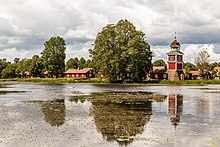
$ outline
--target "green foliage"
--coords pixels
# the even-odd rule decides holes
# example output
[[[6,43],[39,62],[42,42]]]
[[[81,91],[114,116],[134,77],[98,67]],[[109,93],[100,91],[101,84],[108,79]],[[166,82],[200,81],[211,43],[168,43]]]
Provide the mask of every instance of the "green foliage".
[[[198,56],[195,58],[195,62],[197,66],[197,68],[201,69],[203,73],[205,69],[206,70],[209,70],[209,58],[210,56],[206,49],[201,49]]]
[[[30,72],[31,60],[32,59],[23,59],[17,63],[16,74],[24,74],[26,72]]]
[[[73,69],[77,69],[78,67],[78,58],[73,58],[75,59],[72,58],[68,60],[66,64],[66,70],[73,68]]]
[[[159,59],[153,62],[153,66],[163,66],[167,67],[167,65],[165,61],[161,59]]]
[[[16,73],[17,64],[11,64],[9,65],[4,69],[3,70],[1,74],[2,74],[2,78],[15,78],[17,76]]]
[[[117,24],[113,25],[113,24],[105,26],[98,34],[94,44],[94,48],[90,51],[93,62],[93,67],[95,72],[105,76],[105,77],[110,79],[111,82],[124,81],[128,79],[136,82],[141,81],[145,78],[146,72],[148,72],[151,66],[152,55],[149,44],[145,40],[145,34],[141,31],[137,30],[133,24],[126,20],[120,20]]]
[[[20,60],[20,58],[15,58],[14,61],[15,64],[19,62]]]
[[[39,55],[34,55],[31,60],[30,69],[31,75],[34,77],[42,77],[44,69],[45,69],[43,59],[38,56]]]
[[[93,67],[93,64],[91,60],[89,58],[84,65],[84,67],[91,68]]]
[[[62,37],[56,36],[58,37],[52,37],[47,41],[46,41],[44,45],[45,47],[42,53],[41,52],[43,58],[45,67],[49,74],[49,75],[54,76],[55,74],[56,78],[57,78],[59,74],[63,74],[63,73],[65,70],[65,63],[66,53],[65,55],[66,45],[65,41]]]
[[[78,65],[79,69],[83,69],[85,66],[86,60],[82,57],[81,57],[78,63]]]
[[[4,59],[0,59],[0,76],[1,78],[1,73],[3,70],[4,69],[9,65],[9,61],[8,63],[7,60],[3,58]]]
[[[185,74],[185,78],[188,78],[191,70],[197,70],[196,66],[193,64],[188,62],[184,64]]]

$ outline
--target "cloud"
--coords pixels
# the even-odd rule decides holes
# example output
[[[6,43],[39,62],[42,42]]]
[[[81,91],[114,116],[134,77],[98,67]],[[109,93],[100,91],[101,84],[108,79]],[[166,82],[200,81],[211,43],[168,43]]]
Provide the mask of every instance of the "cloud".
[[[0,58],[6,58],[7,60],[8,61],[13,62],[15,58],[18,58],[23,59],[29,57],[31,57],[35,54],[40,54],[41,51],[39,50],[33,50],[31,56],[30,53],[28,50],[18,50],[15,48],[9,48],[7,49],[1,50],[0,53]]]
[[[184,54],[184,62],[190,62],[195,64],[195,58],[198,56],[201,49],[206,49],[210,56],[209,61],[210,62],[219,62],[220,60],[220,56],[219,52],[216,52],[216,50],[219,51],[219,46],[217,46],[213,44],[186,44],[188,45],[184,45],[184,47],[180,49]],[[167,61],[167,55],[166,53],[170,51],[170,48],[163,47],[163,48],[155,46],[152,50],[154,55],[154,61],[158,59],[162,59],[166,61]]]
[[[145,32],[148,41],[154,50],[157,49],[155,57],[164,57],[164,52],[158,50],[162,49],[170,44],[174,37],[174,32],[177,32],[177,39],[182,45],[187,44],[212,44],[216,47],[212,50],[216,54],[220,52],[218,47],[220,43],[219,37],[220,31],[220,16],[218,6],[220,5],[220,1],[196,0],[189,2],[185,0],[180,1],[172,0],[164,0],[159,2],[152,0],[113,0],[109,1],[105,0],[84,0],[80,1],[66,0],[61,1],[55,0],[21,0],[9,0],[5,1],[1,0],[0,11],[0,51],[7,57],[6,51],[10,48],[15,48],[17,54],[14,53],[14,57],[20,56],[20,52],[29,52],[26,57],[31,57],[36,50],[43,50],[43,43],[53,36],[62,36],[66,41],[68,49],[68,58],[75,55],[88,57],[88,53],[85,49],[91,48],[94,40],[95,40],[97,33],[101,31],[103,27],[109,24],[115,23],[121,19],[127,19],[133,23],[139,29]]]

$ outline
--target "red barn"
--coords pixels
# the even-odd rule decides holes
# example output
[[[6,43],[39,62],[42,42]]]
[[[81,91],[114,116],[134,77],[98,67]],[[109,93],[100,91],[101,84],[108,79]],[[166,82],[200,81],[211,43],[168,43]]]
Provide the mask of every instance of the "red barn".
[[[92,68],[85,68],[81,69],[80,70],[78,69],[68,69],[65,73],[65,78],[90,78],[94,77],[93,70]]]

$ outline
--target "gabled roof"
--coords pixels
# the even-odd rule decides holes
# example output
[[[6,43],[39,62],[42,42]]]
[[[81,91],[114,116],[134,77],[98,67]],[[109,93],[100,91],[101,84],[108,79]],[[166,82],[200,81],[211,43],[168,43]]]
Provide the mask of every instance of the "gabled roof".
[[[185,54],[180,51],[171,51],[166,54],[171,55],[182,55]]]
[[[68,69],[65,73],[65,74],[74,73],[83,73],[84,74],[90,71],[91,70],[93,69],[91,68],[85,68],[81,69],[80,70],[78,69]]]

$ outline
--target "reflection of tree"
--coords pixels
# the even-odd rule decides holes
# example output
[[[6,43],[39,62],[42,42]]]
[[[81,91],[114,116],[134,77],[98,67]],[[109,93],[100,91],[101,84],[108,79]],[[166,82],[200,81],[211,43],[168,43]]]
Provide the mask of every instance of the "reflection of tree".
[[[73,97],[69,100],[76,102],[82,101],[83,99],[87,99],[92,102],[92,106],[91,111],[94,117],[96,126],[98,132],[102,133],[103,137],[108,141],[118,140],[120,145],[126,145],[132,141],[132,136],[143,133],[144,129],[144,125],[149,122],[152,111],[151,103],[152,99],[158,101],[163,101],[167,96],[156,95],[151,93],[139,92],[107,92],[105,93],[95,93],[90,96],[83,96]]]
[[[115,140],[119,138],[127,137],[142,133],[144,129],[144,125],[150,120],[150,116],[152,111],[151,105],[151,101],[145,100],[147,101],[138,102],[131,104],[126,104],[126,102],[123,102],[119,104],[115,103],[106,103],[108,102],[100,103],[102,102],[97,103],[93,103],[92,110],[92,112],[94,116],[96,126],[98,131],[102,133],[103,137],[107,139],[108,141]],[[132,140],[124,140],[126,141],[121,143],[127,144],[127,143]]]
[[[64,124],[65,120],[65,115],[66,117],[65,111],[66,107],[65,109],[64,99],[56,99],[58,100],[48,101],[37,101],[33,102],[39,104],[42,108],[42,112],[44,113],[45,117],[45,121],[49,123],[52,126],[62,126],[60,125]]]
[[[182,114],[183,104],[183,96],[181,95],[169,95],[168,98],[168,107],[169,113],[171,117],[170,120],[171,118],[172,125],[177,126],[180,121],[180,115]]]

